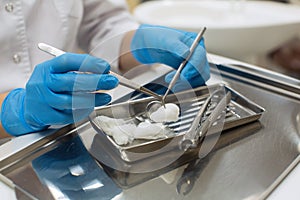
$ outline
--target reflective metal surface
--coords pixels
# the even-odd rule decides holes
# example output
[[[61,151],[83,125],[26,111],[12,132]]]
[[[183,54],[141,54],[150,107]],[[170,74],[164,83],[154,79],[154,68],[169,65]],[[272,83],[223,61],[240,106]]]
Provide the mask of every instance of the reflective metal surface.
[[[57,131],[53,130],[18,149],[12,145],[15,141],[10,141],[0,146],[0,167],[1,173],[10,179],[17,185],[37,198],[42,199],[57,199],[61,198],[84,199],[177,199],[257,199],[268,196],[263,192],[270,192],[276,185],[280,176],[299,155],[299,146],[300,140],[298,118],[300,110],[300,91],[297,84],[287,85],[295,80],[283,79],[269,72],[270,79],[268,79],[268,73],[264,72],[263,77],[257,72],[250,74],[237,66],[220,67],[220,71],[223,75],[225,82],[232,88],[263,107],[267,110],[259,121],[229,131],[221,135],[211,152],[202,160],[197,160],[191,151],[190,159],[178,160],[162,169],[146,173],[124,173],[102,165],[88,153],[95,144],[93,138],[97,134],[89,122],[84,122],[75,129],[74,126],[68,126]],[[154,160],[143,161],[135,165],[124,162],[129,168],[140,167],[144,165],[150,165],[172,155],[171,151],[161,157],[154,157]],[[100,148],[98,154],[108,159],[112,159],[109,154],[104,154]],[[284,80],[287,84],[278,84]],[[81,134],[80,138],[76,137],[77,133]],[[210,139],[204,141],[209,143]],[[10,154],[5,153],[11,150]]]
[[[26,164],[11,172],[7,173],[7,177],[12,179],[16,185],[20,185],[25,191],[29,191],[33,196],[39,199],[100,199],[111,199],[123,191],[112,181],[88,153],[78,136],[72,136],[63,139],[54,147],[48,152],[42,154]]]

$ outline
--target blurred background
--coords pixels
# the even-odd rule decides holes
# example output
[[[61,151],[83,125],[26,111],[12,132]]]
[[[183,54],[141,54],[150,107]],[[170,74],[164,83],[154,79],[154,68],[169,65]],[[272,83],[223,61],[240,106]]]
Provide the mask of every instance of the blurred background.
[[[135,19],[141,23],[148,23],[168,26],[180,29],[197,32],[204,26],[208,28],[205,34],[205,41],[208,52],[242,61],[259,66],[300,79],[300,0],[258,0],[254,1],[246,0],[148,0],[127,0],[129,8]]]

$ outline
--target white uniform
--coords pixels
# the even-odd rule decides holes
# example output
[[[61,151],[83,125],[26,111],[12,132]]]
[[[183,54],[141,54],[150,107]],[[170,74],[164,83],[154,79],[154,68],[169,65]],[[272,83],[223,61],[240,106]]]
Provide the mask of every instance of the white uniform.
[[[132,20],[130,15],[126,9],[126,3],[122,0],[8,0],[6,1],[0,1],[0,22],[1,26],[0,33],[0,68],[1,72],[0,77],[0,92],[4,92],[19,87],[24,87],[30,76],[33,70],[34,66],[52,57],[45,53],[38,50],[37,45],[41,41],[70,52],[76,52],[79,47],[87,52],[108,60],[110,62],[118,57],[121,38],[120,33],[137,28],[138,24]]]

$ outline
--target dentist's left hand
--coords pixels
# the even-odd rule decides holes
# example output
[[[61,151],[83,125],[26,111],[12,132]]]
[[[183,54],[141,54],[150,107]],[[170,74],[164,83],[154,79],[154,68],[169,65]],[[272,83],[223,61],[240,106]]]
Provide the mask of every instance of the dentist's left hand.
[[[188,32],[184,31],[161,26],[143,24],[136,30],[131,43],[131,51],[135,59],[141,63],[145,64],[162,63],[177,69],[184,60],[186,59],[190,52],[190,47],[194,41],[198,33]],[[204,84],[210,77],[210,68],[206,54],[206,50],[203,38],[197,46],[193,54],[182,71],[181,70],[181,75],[178,81],[174,86],[173,91],[178,91],[189,88],[197,87]],[[173,77],[176,72],[174,70],[165,77],[165,82],[170,83]]]
[[[84,54],[75,54],[67,53],[53,59],[40,64],[36,66],[25,88],[19,88],[11,91],[7,96],[2,104],[1,117],[1,122],[4,129],[10,134],[16,136],[45,129],[51,125],[61,125],[73,123],[87,117],[93,110],[95,106],[105,105],[111,101],[110,95],[103,93],[91,93],[96,90],[107,90],[112,89],[118,85],[118,81],[116,77],[108,74],[110,66],[106,61]],[[88,73],[74,73],[77,72],[90,72]]]

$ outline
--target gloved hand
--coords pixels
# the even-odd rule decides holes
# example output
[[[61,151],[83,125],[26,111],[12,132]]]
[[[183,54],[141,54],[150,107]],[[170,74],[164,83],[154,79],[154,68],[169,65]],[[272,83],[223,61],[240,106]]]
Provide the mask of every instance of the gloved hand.
[[[96,90],[108,90],[117,86],[118,80],[114,76],[107,74],[110,68],[109,64],[103,60],[88,55],[67,53],[36,66],[27,84],[25,89],[19,88],[11,91],[7,96],[2,104],[1,117],[2,127],[10,134],[16,136],[27,133],[45,129],[51,125],[60,125],[69,124],[84,119],[93,111],[94,107],[109,103],[111,99],[110,95],[103,93],[90,93]],[[91,72],[89,73],[75,73],[75,71],[84,72]]]
[[[131,50],[134,57],[140,62],[144,64],[161,63],[168,65],[176,69],[180,66],[181,62],[188,56],[190,47],[197,36],[197,33],[187,32],[183,31],[160,26],[147,25],[143,24],[136,31],[131,43]],[[206,55],[206,52],[203,39],[202,39],[193,54],[189,61],[181,73],[180,80],[174,85],[173,91],[178,91],[187,87],[196,87],[204,84],[210,77],[209,66]],[[168,84],[176,73],[174,71],[167,75],[165,79]]]

